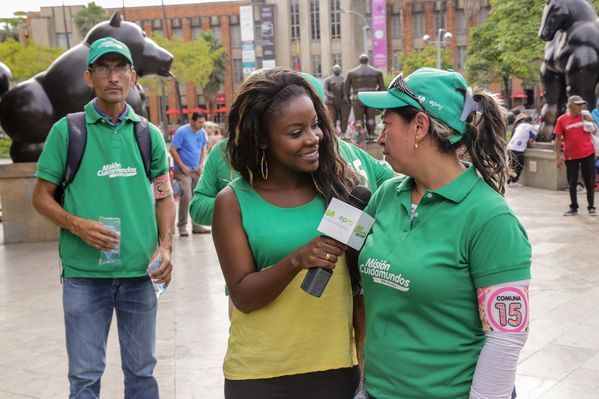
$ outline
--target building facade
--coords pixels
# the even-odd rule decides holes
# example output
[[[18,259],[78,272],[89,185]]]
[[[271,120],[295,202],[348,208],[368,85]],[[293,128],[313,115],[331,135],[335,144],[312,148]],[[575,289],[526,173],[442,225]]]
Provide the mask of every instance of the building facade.
[[[442,51],[448,51],[456,70],[462,71],[466,58],[469,29],[485,21],[489,9],[488,0],[471,1],[465,0],[247,0],[180,5],[136,7],[120,9],[126,20],[135,22],[143,28],[148,35],[178,36],[187,41],[197,39],[201,32],[210,30],[223,44],[228,55],[228,66],[223,86],[217,101],[217,109],[227,110],[240,84],[249,71],[266,66],[282,66],[310,73],[318,77],[329,76],[333,64],[341,65],[343,74],[357,65],[359,56],[367,50],[371,61],[382,62],[384,73],[393,75],[402,70],[402,57],[428,45],[423,38],[426,34],[435,39],[439,37],[439,32],[451,32],[453,37]],[[74,23],[74,17],[83,5],[62,7],[42,7],[40,12],[28,13],[26,35],[37,42],[50,46],[67,48],[83,40]],[[169,81],[164,96],[160,90],[150,89],[148,93],[151,121],[160,124],[160,116],[165,109],[170,110],[170,122],[175,122],[177,109],[206,107],[201,88],[182,82],[178,83],[178,94],[175,81]],[[374,22],[383,18],[383,28],[371,32]],[[513,93],[523,93],[522,87],[515,83]],[[223,121],[224,113],[211,115],[217,121]],[[118,9],[108,9],[109,15]]]

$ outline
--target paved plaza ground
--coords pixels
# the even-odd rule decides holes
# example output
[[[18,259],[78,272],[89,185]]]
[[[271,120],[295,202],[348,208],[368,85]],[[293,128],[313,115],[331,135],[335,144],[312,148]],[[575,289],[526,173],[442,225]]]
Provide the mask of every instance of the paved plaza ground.
[[[533,247],[533,279],[531,285],[531,330],[528,342],[521,355],[517,381],[518,398],[567,399],[598,399],[599,392],[599,219],[587,216],[586,211],[575,217],[562,217],[569,201],[567,193],[522,187],[508,190],[506,198],[528,231]],[[68,392],[57,244],[50,242],[0,246],[0,399],[50,398],[67,398]],[[174,263],[174,281],[160,300],[158,320],[158,366],[156,372],[159,381],[162,399],[222,399],[223,381],[221,368],[228,332],[227,300],[224,294],[224,284],[210,235],[196,235],[185,238],[175,238]],[[118,340],[113,327],[109,340],[107,368],[102,384],[102,398],[122,398],[123,387],[118,350]],[[582,205],[586,205],[584,195],[579,195]]]

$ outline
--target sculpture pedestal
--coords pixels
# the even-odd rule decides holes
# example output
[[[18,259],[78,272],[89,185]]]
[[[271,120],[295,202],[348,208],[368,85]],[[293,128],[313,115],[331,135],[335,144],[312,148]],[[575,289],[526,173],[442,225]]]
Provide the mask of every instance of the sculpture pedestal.
[[[568,188],[568,185],[565,167],[559,170],[556,165],[556,155],[553,143],[535,143],[532,148],[528,148],[525,153],[525,166],[520,179],[521,183],[527,186],[538,188],[554,190],[560,190]]]
[[[0,199],[2,206],[2,220],[4,239],[4,244],[58,240],[59,228],[40,215],[34,208],[32,204],[32,195],[37,179],[34,175],[36,170],[37,163],[13,163],[0,165]]]

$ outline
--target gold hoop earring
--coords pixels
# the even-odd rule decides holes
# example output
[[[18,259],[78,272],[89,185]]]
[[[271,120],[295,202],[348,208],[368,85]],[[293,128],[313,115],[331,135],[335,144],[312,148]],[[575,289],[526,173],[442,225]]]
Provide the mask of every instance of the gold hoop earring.
[[[262,154],[260,162],[260,172],[263,179],[266,180],[268,179],[268,163],[266,158],[265,151],[266,150],[262,149]]]

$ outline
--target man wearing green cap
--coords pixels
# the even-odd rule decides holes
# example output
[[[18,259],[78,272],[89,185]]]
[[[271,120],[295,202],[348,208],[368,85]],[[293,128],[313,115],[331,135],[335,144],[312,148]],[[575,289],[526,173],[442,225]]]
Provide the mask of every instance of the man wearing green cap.
[[[116,312],[125,385],[125,398],[158,398],[158,385],[153,373],[156,362],[155,343],[157,299],[152,282],[146,269],[152,256],[161,257],[161,267],[150,274],[154,281],[168,285],[171,277],[171,247],[175,210],[169,178],[165,146],[158,128],[149,123],[150,154],[149,171],[145,171],[141,145],[136,142],[135,125],[143,121],[124,100],[136,79],[131,53],[125,44],[109,37],[96,40],[90,47],[84,79],[97,96],[84,107],[86,141],[81,161],[74,178],[65,188],[63,206],[53,198],[57,187],[63,185],[71,148],[68,143],[72,138],[66,116],[52,127],[39,160],[33,202],[38,211],[60,227],[59,251],[62,265],[63,301],[69,370],[70,398],[97,398],[100,394],[100,382],[105,366],[106,343],[113,313]],[[108,221],[117,223],[108,229]]]

